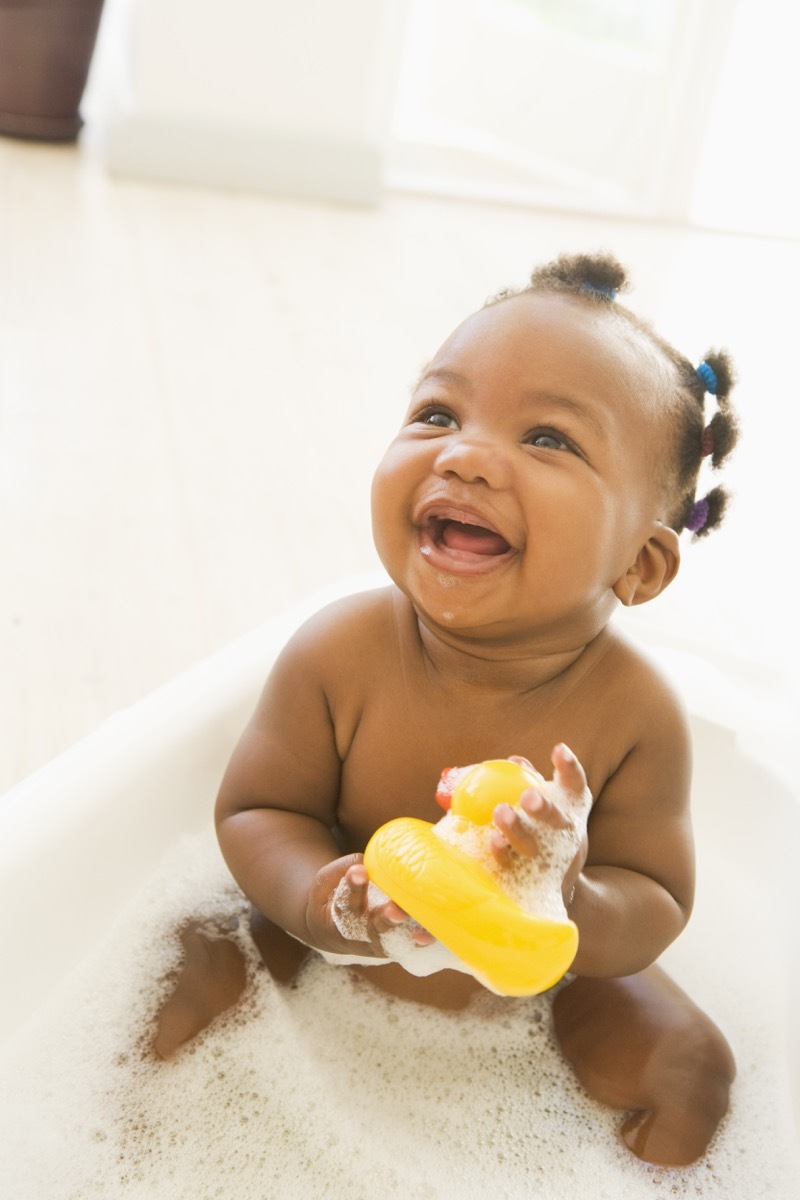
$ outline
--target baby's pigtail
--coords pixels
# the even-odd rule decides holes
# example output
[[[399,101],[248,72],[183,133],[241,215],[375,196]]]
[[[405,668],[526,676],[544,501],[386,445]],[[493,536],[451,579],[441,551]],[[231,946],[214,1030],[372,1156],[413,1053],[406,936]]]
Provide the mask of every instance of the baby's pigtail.
[[[698,451],[700,460],[708,458],[714,471],[722,466],[736,445],[739,435],[738,421],[729,403],[729,395],[735,381],[732,362],[725,351],[709,351],[696,370],[700,404],[704,405],[706,392],[716,398],[717,410],[702,430]],[[695,539],[705,536],[721,524],[729,501],[729,494],[724,487],[716,486],[706,496],[697,499],[693,491],[686,499],[679,526],[689,530]]]

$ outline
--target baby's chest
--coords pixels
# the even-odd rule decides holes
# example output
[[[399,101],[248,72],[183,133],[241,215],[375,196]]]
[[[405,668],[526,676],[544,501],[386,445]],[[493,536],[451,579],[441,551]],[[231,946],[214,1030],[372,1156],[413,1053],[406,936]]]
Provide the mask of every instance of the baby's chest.
[[[527,757],[546,778],[552,775],[550,756],[554,745],[563,740],[575,750],[589,774],[598,783],[603,770],[592,732],[567,712],[555,713],[529,705],[495,703],[485,698],[478,704],[434,704],[419,696],[414,701],[399,687],[378,691],[364,708],[343,762],[338,820],[348,835],[351,849],[360,849],[379,825],[401,814],[435,822],[443,814],[434,798],[441,771],[450,766],[462,766],[492,758]]]

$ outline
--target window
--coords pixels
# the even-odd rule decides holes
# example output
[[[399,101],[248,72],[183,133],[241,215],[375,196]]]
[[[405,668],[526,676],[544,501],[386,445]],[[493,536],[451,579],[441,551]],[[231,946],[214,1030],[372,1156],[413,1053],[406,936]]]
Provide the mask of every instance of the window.
[[[727,0],[546,0],[411,0],[407,44],[398,89],[388,181],[395,185],[492,198],[639,215],[678,217],[688,213],[695,173],[736,8]]]

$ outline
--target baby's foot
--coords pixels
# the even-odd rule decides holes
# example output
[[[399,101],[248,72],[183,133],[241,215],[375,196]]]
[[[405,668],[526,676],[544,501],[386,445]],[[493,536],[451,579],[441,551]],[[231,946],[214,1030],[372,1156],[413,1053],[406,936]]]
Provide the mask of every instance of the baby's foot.
[[[736,1070],[731,1048],[718,1028],[660,968],[654,965],[639,974],[621,979],[576,979],[556,995],[553,1006],[554,1029],[562,1051],[589,1094],[602,1103],[631,1113],[619,1130],[623,1141],[637,1157],[656,1166],[685,1166],[702,1157],[728,1108],[729,1094]]]
[[[669,1167],[688,1166],[701,1158],[706,1151],[727,1108],[727,1085],[724,1092],[713,1082],[709,1091],[720,1096],[719,1102],[709,1106],[704,1097],[690,1097],[685,1104],[677,1097],[666,1097],[661,1106],[634,1113],[624,1121],[619,1130],[620,1137],[630,1151],[643,1161],[653,1165]]]
[[[619,1131],[623,1141],[636,1156],[649,1163],[665,1166],[686,1166],[698,1160],[706,1151],[729,1105],[729,1095],[736,1069],[731,1049],[722,1034],[707,1016],[694,1006],[691,1023],[684,1019],[682,1028],[676,1026],[673,1044],[666,1035],[654,1053],[652,1061],[646,1072],[648,1085],[645,1104],[626,1119]]]
[[[245,989],[247,978],[245,958],[238,946],[226,936],[216,936],[204,931],[200,923],[192,922],[183,929],[180,936],[185,951],[175,987],[158,1014],[157,1029],[152,1045],[157,1056],[164,1060],[172,1058],[179,1049],[210,1025],[213,1020],[236,1003]]]

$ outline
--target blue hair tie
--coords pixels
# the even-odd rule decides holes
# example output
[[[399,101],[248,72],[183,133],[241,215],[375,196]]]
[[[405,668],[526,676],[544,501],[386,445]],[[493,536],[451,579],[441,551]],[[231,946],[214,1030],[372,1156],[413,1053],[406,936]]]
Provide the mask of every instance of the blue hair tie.
[[[617,290],[611,286],[597,285],[585,280],[581,285],[581,289],[589,292],[603,296],[611,300],[615,299],[617,294]]]
[[[708,363],[704,361],[696,368],[696,374],[700,379],[704,386],[705,390],[713,395],[717,395],[718,386],[718,382],[716,374],[713,369]]]

